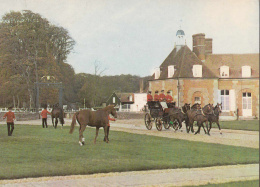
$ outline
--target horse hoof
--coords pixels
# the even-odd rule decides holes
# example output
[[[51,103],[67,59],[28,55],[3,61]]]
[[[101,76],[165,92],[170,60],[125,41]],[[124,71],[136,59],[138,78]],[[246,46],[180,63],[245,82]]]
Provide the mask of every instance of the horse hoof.
[[[82,145],[85,145],[85,142],[83,140]]]
[[[223,134],[221,133],[220,133],[221,135]]]
[[[79,142],[79,145],[82,146],[83,145],[82,142]]]

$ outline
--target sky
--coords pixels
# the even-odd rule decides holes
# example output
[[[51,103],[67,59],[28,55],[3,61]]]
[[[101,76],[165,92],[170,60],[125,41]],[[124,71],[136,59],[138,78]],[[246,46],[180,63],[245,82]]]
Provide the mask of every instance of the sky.
[[[192,34],[204,33],[206,38],[213,38],[213,54],[232,54],[259,53],[259,0],[0,0],[0,18],[11,11],[31,10],[45,18],[52,24],[65,28],[76,43],[73,50],[67,59],[67,63],[71,64],[76,73],[87,73],[94,74],[95,70],[95,64],[97,64],[100,72],[103,71],[102,75],[113,75],[130,74],[143,77],[152,75],[156,67],[160,65],[174,48],[174,44],[177,40],[176,35],[177,30],[181,29],[185,32],[186,42],[187,46],[192,50]]]

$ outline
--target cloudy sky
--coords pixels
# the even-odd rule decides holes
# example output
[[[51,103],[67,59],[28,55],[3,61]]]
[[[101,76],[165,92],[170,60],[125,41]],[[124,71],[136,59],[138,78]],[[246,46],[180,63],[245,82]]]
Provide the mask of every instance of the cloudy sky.
[[[76,43],[74,50],[70,55],[67,62],[72,65],[76,73],[94,73],[94,62],[98,63],[100,68],[105,70],[103,75],[112,75],[129,74],[143,76],[151,75],[156,67],[158,67],[173,49],[177,30],[181,28],[185,32],[187,45],[192,49],[192,34],[205,33],[207,38],[213,38],[213,53],[219,54],[230,53],[259,53],[259,0],[0,0],[0,17],[12,10],[16,11],[29,10],[39,14],[43,17],[48,19],[52,24],[66,28]]]

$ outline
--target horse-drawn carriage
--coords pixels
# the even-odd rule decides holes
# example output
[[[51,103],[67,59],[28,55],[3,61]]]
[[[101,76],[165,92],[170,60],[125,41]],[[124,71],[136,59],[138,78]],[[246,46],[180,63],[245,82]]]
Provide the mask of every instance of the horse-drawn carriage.
[[[149,113],[146,113],[144,119],[146,127],[149,130],[151,130],[154,122],[156,127],[159,132],[160,130],[161,132],[163,125],[165,129],[169,129],[171,125],[176,131],[178,128],[178,126],[176,122],[174,122],[170,121],[170,117],[168,114],[170,109],[174,107],[175,107],[175,103],[170,103],[155,101],[150,101],[146,104],[148,104]]]

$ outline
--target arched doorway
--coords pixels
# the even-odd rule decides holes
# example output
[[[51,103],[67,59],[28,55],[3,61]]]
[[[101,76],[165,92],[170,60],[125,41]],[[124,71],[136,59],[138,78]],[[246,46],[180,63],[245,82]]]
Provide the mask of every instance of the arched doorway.
[[[203,96],[201,92],[199,91],[197,91],[193,93],[192,98],[192,105],[198,103],[202,105],[203,105]]]

